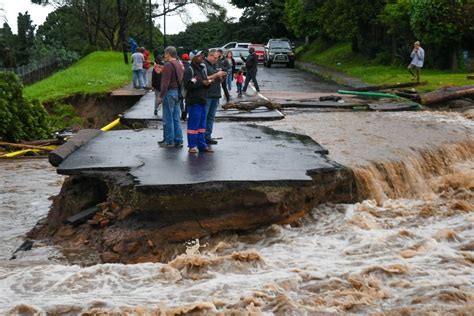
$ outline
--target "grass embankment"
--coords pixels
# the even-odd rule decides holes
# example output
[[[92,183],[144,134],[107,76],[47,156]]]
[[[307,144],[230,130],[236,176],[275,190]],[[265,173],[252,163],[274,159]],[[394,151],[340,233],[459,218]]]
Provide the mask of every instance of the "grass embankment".
[[[377,62],[352,53],[350,44],[346,43],[337,44],[328,48],[318,43],[314,43],[305,47],[297,48],[298,60],[328,67],[345,73],[353,77],[356,77],[369,84],[383,84],[390,83],[409,82],[411,78],[405,67],[399,66],[389,66],[377,64]],[[467,72],[454,72],[442,70],[422,69],[421,76],[421,81],[428,81],[428,84],[417,88],[421,92],[431,91],[446,86],[455,86],[472,85],[473,81],[466,78]]]
[[[131,66],[123,64],[123,54],[116,52],[95,52],[88,55],[67,69],[60,71],[49,77],[30,86],[25,87],[24,92],[25,97],[29,99],[37,99],[41,102],[60,100],[75,94],[94,94],[107,93],[117,88],[122,86],[131,80]]]

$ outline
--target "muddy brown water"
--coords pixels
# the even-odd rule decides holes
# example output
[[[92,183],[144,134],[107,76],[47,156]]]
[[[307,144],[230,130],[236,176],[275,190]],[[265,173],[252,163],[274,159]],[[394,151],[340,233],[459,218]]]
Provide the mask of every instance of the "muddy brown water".
[[[110,314],[170,315],[177,314],[304,315],[344,313],[402,315],[416,314],[443,315],[469,315],[474,309],[474,197],[473,122],[456,115],[441,113],[337,113],[291,115],[284,121],[270,124],[276,128],[307,133],[327,147],[333,159],[354,168],[361,186],[371,193],[371,199],[356,204],[320,205],[304,218],[298,227],[272,225],[250,233],[241,235],[225,233],[188,244],[187,250],[166,263],[120,264],[102,264],[85,267],[67,264],[60,250],[38,244],[31,251],[19,253],[15,261],[8,260],[26,232],[47,214],[50,203],[48,197],[58,193],[63,180],[44,159],[0,161],[0,314],[63,314],[67,315],[103,313]]]

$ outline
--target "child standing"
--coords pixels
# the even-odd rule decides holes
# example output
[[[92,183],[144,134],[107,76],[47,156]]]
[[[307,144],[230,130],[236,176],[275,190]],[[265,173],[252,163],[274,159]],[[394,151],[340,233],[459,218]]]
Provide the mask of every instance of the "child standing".
[[[239,70],[235,76],[237,89],[238,97],[242,97],[242,89],[244,81],[244,78],[242,70]]]

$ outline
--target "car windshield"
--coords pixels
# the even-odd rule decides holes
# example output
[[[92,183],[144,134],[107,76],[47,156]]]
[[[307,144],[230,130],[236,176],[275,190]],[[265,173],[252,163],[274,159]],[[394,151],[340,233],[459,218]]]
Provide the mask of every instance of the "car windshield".
[[[291,48],[289,43],[286,41],[274,41],[269,44],[270,48],[275,49],[289,49]]]

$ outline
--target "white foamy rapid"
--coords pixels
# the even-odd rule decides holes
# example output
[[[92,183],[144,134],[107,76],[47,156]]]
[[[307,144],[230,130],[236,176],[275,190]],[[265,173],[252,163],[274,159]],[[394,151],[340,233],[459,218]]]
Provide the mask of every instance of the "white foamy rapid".
[[[48,197],[59,192],[62,180],[43,160],[1,162],[0,205],[0,314],[81,314],[108,313],[148,315],[164,312],[168,315],[194,313],[306,315],[322,313],[391,314],[469,315],[474,309],[474,162],[455,160],[462,147],[448,152],[452,154],[453,165],[440,168],[424,168],[432,156],[416,157],[409,161],[419,178],[410,189],[422,188],[420,192],[430,191],[425,199],[382,199],[347,205],[322,204],[305,217],[297,227],[273,225],[248,234],[222,234],[202,240],[168,263],[118,264],[102,264],[86,267],[65,264],[57,250],[39,245],[27,252],[20,252],[16,260],[8,261],[13,250],[21,244],[23,235],[48,213]],[[357,172],[366,175],[369,191],[380,185],[391,186],[410,178],[396,177],[406,174],[393,169],[407,169],[405,164],[387,163],[381,168],[368,167]],[[423,115],[413,114],[422,120]]]

